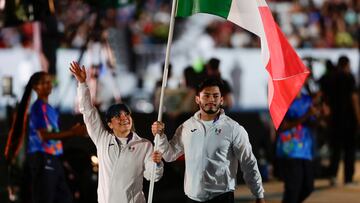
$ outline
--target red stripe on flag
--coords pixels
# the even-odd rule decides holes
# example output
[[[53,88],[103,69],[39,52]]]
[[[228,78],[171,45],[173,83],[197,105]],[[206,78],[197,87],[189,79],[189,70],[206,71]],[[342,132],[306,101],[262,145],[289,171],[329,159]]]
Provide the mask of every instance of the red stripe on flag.
[[[269,108],[270,114],[274,124],[275,128],[278,129],[289,107],[293,100],[301,89],[303,84],[305,81],[309,73],[304,73],[293,77],[291,77],[284,80],[274,80],[270,78],[269,81],[269,87],[272,86],[273,90],[273,95],[271,101],[269,99]]]
[[[268,45],[269,55],[269,59],[266,68],[270,75],[269,84],[269,94],[268,98],[270,112],[275,128],[278,129],[290,105],[300,90],[310,72],[309,71],[291,46],[273,18],[270,9],[267,7],[259,7],[259,11],[262,19],[265,33]]]

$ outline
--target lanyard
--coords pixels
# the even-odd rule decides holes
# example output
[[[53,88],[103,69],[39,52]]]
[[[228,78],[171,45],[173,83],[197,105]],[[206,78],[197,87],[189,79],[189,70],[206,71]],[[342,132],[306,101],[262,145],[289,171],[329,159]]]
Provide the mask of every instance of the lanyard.
[[[50,132],[52,131],[52,126],[49,121],[47,114],[47,108],[46,103],[43,103],[41,107],[42,109],[43,116],[46,124],[46,127],[49,133]]]

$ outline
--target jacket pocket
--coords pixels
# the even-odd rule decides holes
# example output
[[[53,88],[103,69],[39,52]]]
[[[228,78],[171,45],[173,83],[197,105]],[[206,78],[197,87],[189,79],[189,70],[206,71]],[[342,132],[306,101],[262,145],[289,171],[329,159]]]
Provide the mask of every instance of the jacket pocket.
[[[205,189],[217,190],[222,191],[226,190],[228,187],[228,183],[229,171],[227,167],[217,166],[213,166],[215,167],[210,167],[206,172],[205,170],[203,177]]]

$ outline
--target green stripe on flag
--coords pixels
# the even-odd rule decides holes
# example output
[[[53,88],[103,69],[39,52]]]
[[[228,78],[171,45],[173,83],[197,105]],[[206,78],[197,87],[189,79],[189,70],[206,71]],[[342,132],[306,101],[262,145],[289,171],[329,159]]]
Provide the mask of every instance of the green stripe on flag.
[[[176,16],[181,17],[185,17],[198,13],[206,13],[216,15],[224,18],[227,19],[230,9],[232,0],[178,0],[177,12]]]

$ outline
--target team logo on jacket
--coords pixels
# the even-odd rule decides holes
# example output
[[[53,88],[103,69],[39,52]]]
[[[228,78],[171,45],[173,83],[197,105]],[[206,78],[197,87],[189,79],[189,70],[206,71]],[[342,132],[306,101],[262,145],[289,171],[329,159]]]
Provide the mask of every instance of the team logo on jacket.
[[[219,135],[220,134],[222,130],[217,128],[215,130],[216,135]]]

